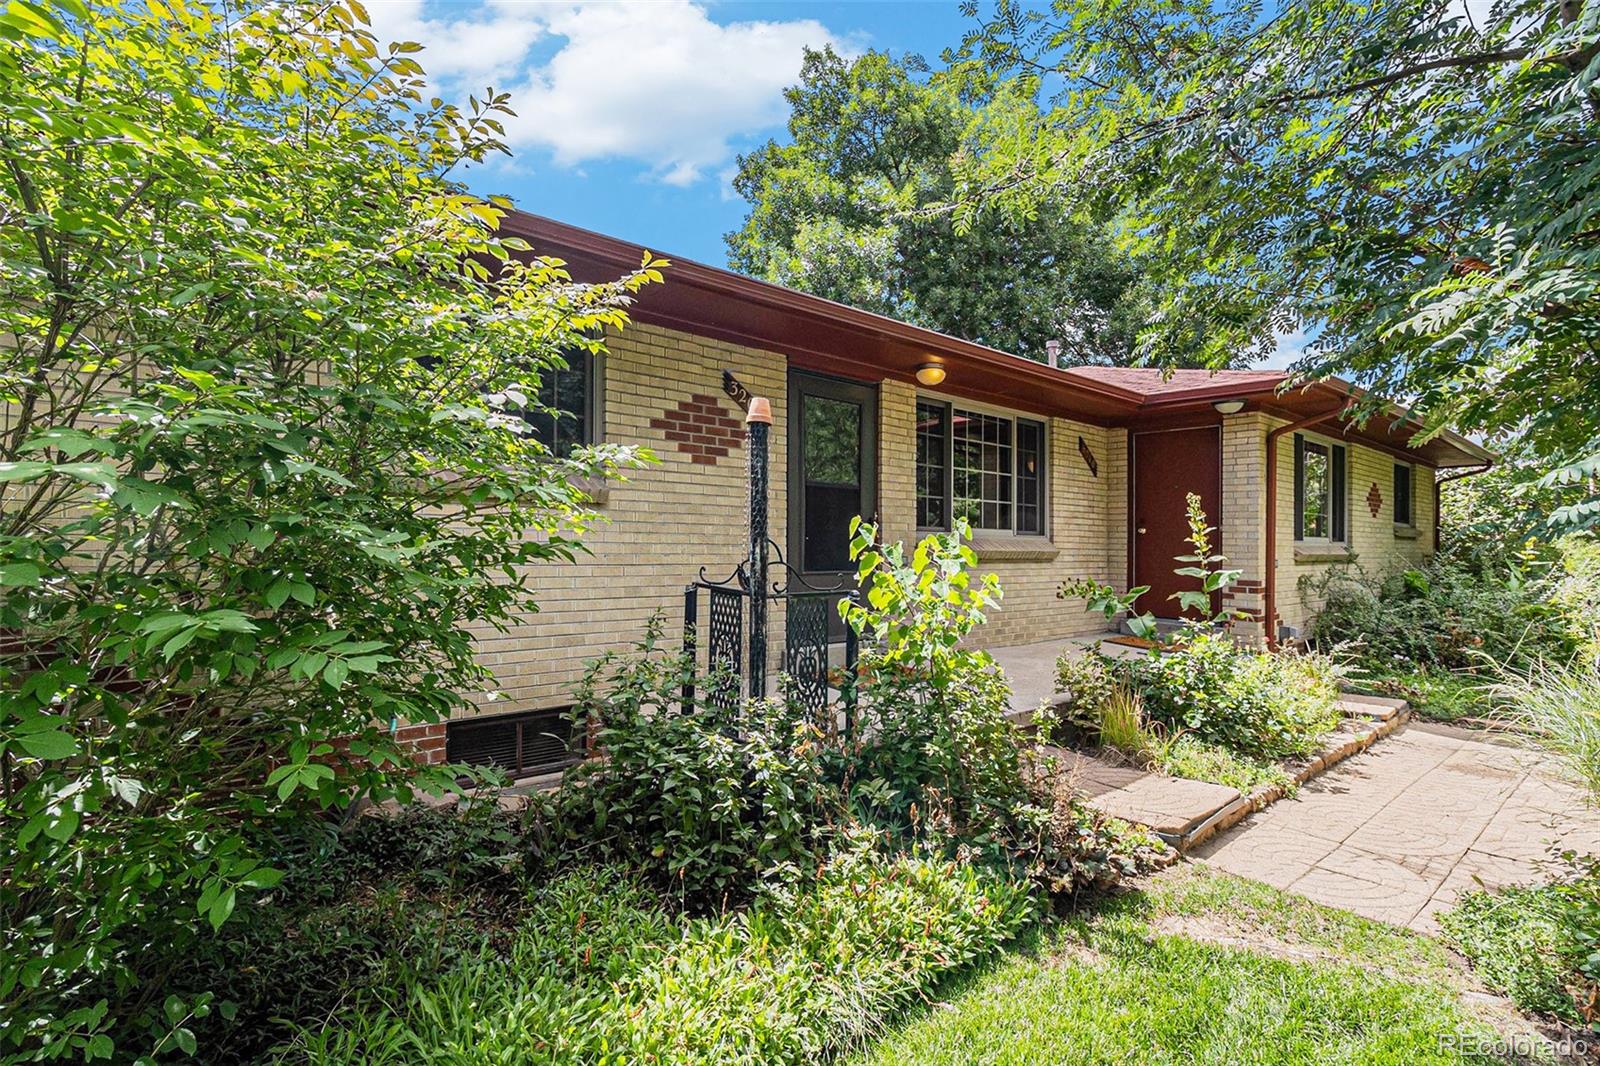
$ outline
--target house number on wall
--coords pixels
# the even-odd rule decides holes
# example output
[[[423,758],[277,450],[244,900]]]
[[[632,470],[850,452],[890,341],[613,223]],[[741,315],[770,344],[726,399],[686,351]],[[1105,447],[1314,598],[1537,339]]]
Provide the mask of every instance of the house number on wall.
[[[733,374],[731,370],[724,369],[722,375],[723,392],[738,405],[741,411],[747,411],[753,395]]]

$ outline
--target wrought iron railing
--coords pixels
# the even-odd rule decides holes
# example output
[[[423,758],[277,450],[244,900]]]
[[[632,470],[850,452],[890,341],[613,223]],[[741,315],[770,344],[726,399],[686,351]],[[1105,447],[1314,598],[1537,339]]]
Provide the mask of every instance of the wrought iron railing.
[[[769,439],[771,428],[771,406],[764,398],[750,397],[747,432],[749,502],[747,556],[726,580],[712,581],[702,566],[698,579],[685,587],[683,646],[691,664],[696,666],[701,637],[700,604],[703,592],[708,601],[706,657],[710,687],[705,698],[723,708],[742,698],[763,698],[768,696],[766,678],[769,657],[768,620],[772,604],[781,603],[784,609],[783,644],[778,661],[787,681],[782,687],[784,698],[797,700],[826,728],[832,729],[833,690],[837,688],[845,736],[853,735],[855,720],[855,676],[858,653],[856,633],[846,625],[843,634],[843,668],[836,679],[830,666],[832,622],[839,599],[857,596],[847,577],[826,589],[811,584],[790,564],[768,534]],[[685,712],[695,707],[696,674],[691,668],[681,695]],[[769,581],[774,556],[783,581]]]
[[[708,686],[705,699],[725,708],[740,699],[768,696],[766,678],[770,645],[765,619],[771,616],[770,606],[783,606],[783,642],[777,660],[785,681],[777,687],[780,694],[801,704],[821,722],[836,705],[842,712],[842,726],[847,736],[853,733],[855,713],[855,672],[860,648],[855,630],[845,625],[841,641],[832,638],[839,600],[856,598],[857,593],[845,579],[830,587],[813,586],[784,561],[776,545],[769,546],[787,580],[757,587],[743,563],[725,581],[710,580],[705,570],[684,590],[684,650],[694,662],[704,639]],[[697,683],[692,672],[681,693],[685,711],[694,707]],[[835,644],[842,644],[842,663],[837,672],[830,661]],[[705,625],[701,621],[701,599],[706,601]]]

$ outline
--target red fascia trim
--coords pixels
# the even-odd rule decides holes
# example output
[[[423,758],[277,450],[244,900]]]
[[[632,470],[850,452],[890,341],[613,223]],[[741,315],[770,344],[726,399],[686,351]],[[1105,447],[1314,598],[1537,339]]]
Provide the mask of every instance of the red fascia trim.
[[[1027,359],[760,280],[688,260],[666,257],[671,264],[666,269],[682,289],[692,287],[897,341],[941,356],[958,357],[1058,388],[1064,385],[1133,410],[1143,399],[1139,392],[1101,383],[1063,377],[1058,370]],[[646,249],[641,246],[523,212],[509,212],[501,224],[501,230],[534,243],[534,254],[543,254],[537,244],[546,242],[600,259],[622,271],[637,268]],[[691,316],[647,307],[639,303],[638,317],[670,316],[686,327],[694,324]],[[755,346],[791,351],[793,344],[750,337]],[[670,299],[675,289],[668,284],[655,300]],[[829,353],[811,352],[818,357],[828,357]]]

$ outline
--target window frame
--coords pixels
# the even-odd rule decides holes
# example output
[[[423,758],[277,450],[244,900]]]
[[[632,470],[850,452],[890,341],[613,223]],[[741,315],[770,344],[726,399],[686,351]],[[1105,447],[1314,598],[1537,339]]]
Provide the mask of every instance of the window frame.
[[[1293,540],[1296,545],[1317,546],[1347,546],[1351,543],[1349,517],[1349,447],[1334,439],[1316,434],[1296,433],[1294,437],[1293,464]],[[1305,459],[1308,446],[1317,448],[1327,455],[1327,534],[1320,536],[1308,536],[1305,530],[1306,512]]]
[[[973,536],[1049,539],[1051,532],[1050,500],[1051,438],[1050,419],[969,401],[963,398],[918,390],[915,399],[916,407],[927,405],[942,408],[944,417],[942,462],[943,468],[943,510],[945,521],[942,526],[924,526],[917,513],[917,533],[950,532],[954,525],[955,449],[954,417],[957,411],[1006,420],[1010,426],[1010,469],[1007,474],[1010,484],[1010,528],[1003,529],[972,526]],[[1025,422],[1038,427],[1040,469],[1037,475],[1039,489],[1037,505],[1039,530],[1022,531],[1017,528],[1021,511],[1018,468],[1022,452],[1018,427]],[[913,428],[913,478],[914,510],[920,512],[920,491],[922,480],[915,445],[915,414]]]
[[[605,353],[580,350],[563,354],[570,371],[575,360],[584,363],[584,427],[575,443],[575,447],[586,447],[604,442],[604,411]],[[529,427],[529,435],[538,440],[538,428],[533,418],[548,413],[547,409],[522,408],[518,413]],[[541,441],[555,459],[567,458],[557,452],[554,442]],[[553,415],[552,426],[560,415]]]
[[[1394,465],[1393,479],[1391,485],[1391,506],[1394,525],[1400,529],[1411,530],[1416,529],[1416,489],[1417,485],[1416,464],[1396,461]],[[1402,519],[1399,508],[1400,493],[1399,488],[1400,473],[1405,471],[1405,483],[1406,516]]]

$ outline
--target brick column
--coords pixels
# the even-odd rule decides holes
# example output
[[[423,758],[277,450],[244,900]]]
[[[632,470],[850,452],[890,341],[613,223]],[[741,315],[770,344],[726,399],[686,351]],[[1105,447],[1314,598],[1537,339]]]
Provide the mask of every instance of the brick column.
[[[909,547],[916,539],[915,461],[916,451],[916,389],[911,383],[894,380],[883,380],[879,389],[878,478],[878,507],[882,528],[881,536],[885,542],[904,541]]]
[[[1268,631],[1264,620],[1265,542],[1265,437],[1268,427],[1262,414],[1247,412],[1223,417],[1222,437],[1223,511],[1220,523],[1220,551],[1228,557],[1228,566],[1242,570],[1239,580],[1223,595],[1223,607],[1247,612],[1248,617],[1233,622],[1233,632],[1241,639],[1253,642],[1264,641]]]

